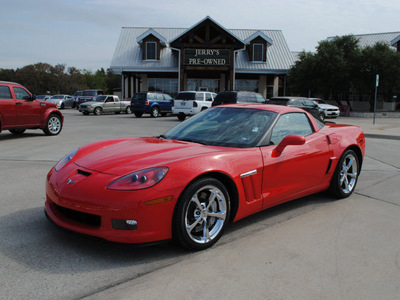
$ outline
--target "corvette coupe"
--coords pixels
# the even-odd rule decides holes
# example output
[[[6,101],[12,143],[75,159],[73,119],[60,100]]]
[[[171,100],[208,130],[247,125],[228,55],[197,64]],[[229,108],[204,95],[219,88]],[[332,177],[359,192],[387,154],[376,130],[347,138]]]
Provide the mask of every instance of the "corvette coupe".
[[[357,126],[323,123],[299,108],[260,104],[230,104],[214,107],[194,116],[157,137],[123,138],[101,141],[84,146],[66,155],[51,169],[47,176],[45,212],[55,224],[69,230],[115,242],[132,243],[145,243],[173,239],[186,248],[200,250],[210,247],[218,241],[228,224],[269,207],[304,196],[327,190],[339,198],[349,197],[354,190],[361,170],[365,149],[365,139],[362,130]]]

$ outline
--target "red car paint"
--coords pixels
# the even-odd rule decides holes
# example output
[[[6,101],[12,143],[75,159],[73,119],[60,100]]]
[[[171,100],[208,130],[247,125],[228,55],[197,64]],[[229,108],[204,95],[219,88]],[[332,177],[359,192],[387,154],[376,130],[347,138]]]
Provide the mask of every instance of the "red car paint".
[[[116,242],[133,243],[144,243],[170,239],[173,237],[174,210],[184,190],[190,183],[203,176],[215,177],[227,185],[231,198],[231,221],[236,221],[256,212],[281,203],[328,189],[340,157],[349,146],[358,154],[360,162],[360,172],[365,150],[364,134],[358,126],[327,124],[320,129],[314,118],[300,109],[280,106],[236,104],[223,107],[263,110],[267,110],[282,115],[288,113],[305,113],[315,133],[304,137],[294,136],[288,145],[271,145],[258,147],[242,148],[202,145],[195,143],[169,139],[160,139],[155,137],[127,138],[102,141],[82,147],[72,159],[64,167],[57,171],[53,168],[48,174],[46,184],[46,201],[45,208],[48,216],[55,224],[70,230]],[[166,167],[169,171],[158,184],[146,189],[126,191],[111,190],[107,188],[114,181],[133,172],[156,167]],[[84,224],[79,220],[71,218],[62,211],[65,210],[98,216],[101,221],[95,226]],[[113,220],[137,220],[137,230],[115,230],[112,225]],[[159,204],[146,205],[152,200]]]
[[[55,114],[61,118],[61,124],[63,121],[63,117],[55,104],[49,102],[36,100],[32,94],[23,86],[17,83],[0,81],[0,131],[5,130],[41,129],[45,130],[50,115]]]

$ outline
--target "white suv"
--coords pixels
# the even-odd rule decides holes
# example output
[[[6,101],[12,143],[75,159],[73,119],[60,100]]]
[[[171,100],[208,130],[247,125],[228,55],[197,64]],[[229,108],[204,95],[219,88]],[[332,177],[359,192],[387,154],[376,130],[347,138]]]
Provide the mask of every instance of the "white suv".
[[[206,109],[211,107],[214,99],[217,93],[206,92],[190,91],[184,91],[179,93],[174,100],[172,109],[172,113],[178,117],[178,119],[182,121],[188,116],[196,114]]]

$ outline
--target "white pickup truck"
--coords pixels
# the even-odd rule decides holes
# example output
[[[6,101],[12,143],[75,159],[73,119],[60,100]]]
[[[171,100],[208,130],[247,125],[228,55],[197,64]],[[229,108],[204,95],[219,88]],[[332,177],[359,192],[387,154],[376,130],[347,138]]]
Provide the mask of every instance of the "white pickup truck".
[[[84,115],[89,115],[91,112],[95,115],[99,115],[103,113],[110,113],[114,112],[114,113],[118,114],[122,112],[129,114],[131,113],[130,101],[120,101],[119,97],[114,95],[101,95],[94,98],[93,101],[87,102],[80,104],[79,109]]]

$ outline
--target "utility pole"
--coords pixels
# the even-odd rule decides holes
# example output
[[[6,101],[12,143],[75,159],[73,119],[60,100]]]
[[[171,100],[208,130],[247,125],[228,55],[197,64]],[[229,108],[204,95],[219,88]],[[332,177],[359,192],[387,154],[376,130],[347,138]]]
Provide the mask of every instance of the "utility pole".
[[[373,124],[375,125],[376,108],[377,96],[377,91],[379,84],[379,74],[377,74],[376,77],[375,91],[374,106],[374,111]]]

